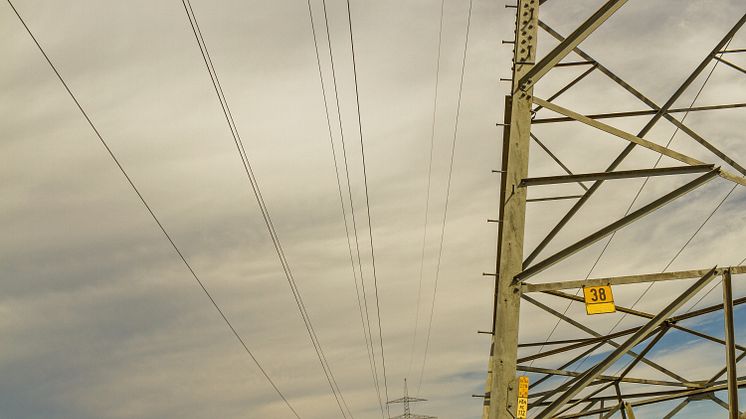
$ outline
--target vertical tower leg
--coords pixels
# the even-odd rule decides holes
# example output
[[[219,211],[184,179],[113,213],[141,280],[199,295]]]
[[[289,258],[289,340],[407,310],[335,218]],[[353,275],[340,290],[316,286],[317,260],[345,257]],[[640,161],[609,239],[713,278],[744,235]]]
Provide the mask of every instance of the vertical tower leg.
[[[517,401],[516,367],[520,301],[521,295],[520,286],[513,282],[514,276],[522,271],[526,199],[526,188],[517,188],[521,180],[527,177],[531,119],[532,87],[524,91],[519,90],[518,82],[533,66],[536,56],[539,0],[518,0],[517,11],[512,80],[512,94],[506,98],[505,115],[505,126],[502,155],[502,167],[503,173],[501,181],[500,212],[501,227],[498,235],[493,344],[490,384],[488,419],[511,419],[515,417]]]

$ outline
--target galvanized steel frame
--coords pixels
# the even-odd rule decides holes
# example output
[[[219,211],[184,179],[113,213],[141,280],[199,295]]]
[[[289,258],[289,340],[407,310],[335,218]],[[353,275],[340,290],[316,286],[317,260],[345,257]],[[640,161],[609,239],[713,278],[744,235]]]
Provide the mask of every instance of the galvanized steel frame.
[[[579,45],[625,4],[627,0],[608,0],[570,35],[565,38],[539,19],[539,8],[546,0],[518,0],[516,6],[516,26],[514,48],[510,95],[506,96],[502,158],[499,214],[498,225],[497,261],[495,273],[485,274],[495,278],[494,308],[491,351],[484,397],[483,419],[514,419],[516,403],[516,377],[519,372],[544,374],[531,388],[535,388],[553,377],[571,377],[570,381],[545,391],[529,393],[529,408],[536,419],[589,417],[610,418],[619,413],[624,419],[634,419],[634,407],[674,400],[682,400],[664,417],[672,418],[694,400],[707,399],[728,409],[730,419],[739,418],[737,388],[746,387],[746,377],[738,377],[736,364],[746,356],[746,348],[735,341],[733,309],[746,301],[746,297],[733,298],[732,276],[746,273],[746,266],[740,266],[579,280],[530,283],[528,279],[571,255],[701,186],[717,176],[740,185],[746,185],[746,169],[674,115],[681,113],[743,108],[746,102],[673,108],[675,103],[715,59],[741,73],[746,70],[721,57],[746,50],[725,48],[746,22],[745,13],[681,84],[662,106],[657,104],[581,49]],[[617,311],[645,320],[644,324],[607,335],[602,334],[530,296],[535,293],[578,303],[583,303],[583,298],[563,291],[587,286],[610,285],[619,286],[667,281],[692,280],[696,282],[659,312],[652,313],[617,305]],[[537,258],[607,180],[641,177],[686,175],[700,173],[695,179],[538,262]],[[603,172],[574,173],[530,130],[533,124],[562,123],[576,121],[627,141],[627,145]],[[650,359],[649,354],[671,329],[723,346],[726,356],[726,366],[707,381],[692,381]],[[634,111],[582,114],[558,105],[553,101],[598,71],[650,108]],[[518,344],[520,301],[528,302],[545,312],[587,333],[590,337]],[[576,200],[573,206],[524,259],[523,253],[526,203],[559,200]],[[645,138],[660,120],[668,121],[734,171],[722,169],[717,162],[703,162],[658,144]],[[629,170],[616,170],[638,145],[682,162],[685,166]],[[588,66],[585,70],[546,99],[533,96],[534,85],[557,67]],[[536,178],[528,178],[528,148],[532,140],[568,175]],[[716,278],[722,279],[723,303],[680,314],[676,312]],[[721,311],[724,317],[725,340],[685,326],[679,322]],[[528,187],[576,182],[583,190],[583,194],[527,199]],[[632,116],[652,116],[636,135],[600,121]],[[579,360],[607,347],[613,348],[611,353],[583,372],[568,369]],[[572,352],[583,351],[557,368],[535,367],[526,363]],[[536,56],[539,27],[560,43],[539,60]],[[628,376],[640,362],[670,377],[665,380]],[[604,375],[606,369],[624,356],[632,357],[632,361],[619,375]],[[518,358],[518,348],[551,347],[547,351]],[[651,386],[649,391],[631,393],[622,387],[621,383]],[[536,117],[542,108],[558,113],[562,117]],[[728,401],[721,400],[713,393],[728,390]],[[573,53],[582,61],[562,61]]]

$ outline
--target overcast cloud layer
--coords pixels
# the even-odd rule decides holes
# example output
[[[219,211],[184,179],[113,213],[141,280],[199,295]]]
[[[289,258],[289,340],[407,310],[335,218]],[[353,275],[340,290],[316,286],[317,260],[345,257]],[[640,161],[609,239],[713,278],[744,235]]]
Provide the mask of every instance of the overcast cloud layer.
[[[283,418],[292,417],[211,306],[94,135],[8,5],[0,6],[0,129],[0,226],[0,418]],[[247,181],[180,1],[16,1],[16,6],[176,242],[263,365],[303,418],[340,417],[313,351]],[[306,3],[302,1],[193,1],[193,5],[282,243],[333,371],[356,419],[380,417],[358,311]],[[440,2],[435,0],[357,2],[351,2],[389,397],[400,397],[405,376],[416,392],[432,295],[466,23],[468,1],[446,1],[427,244],[418,337],[411,362],[424,218]],[[420,394],[431,401],[418,406],[420,413],[455,419],[480,418],[482,401],[470,396],[483,391],[489,345],[488,336],[475,333],[491,326],[492,283],[480,274],[494,270],[496,227],[484,221],[497,215],[498,178],[489,172],[499,165],[502,111],[511,53],[499,40],[512,38],[513,11],[499,2],[474,0],[453,177],[431,341]],[[632,0],[582,45],[584,49],[660,105],[746,10],[741,0]],[[593,277],[661,271],[731,187],[729,182],[719,179],[618,233],[594,271]],[[370,280],[370,263],[345,2],[329,0],[327,5],[366,280]],[[745,192],[739,187],[673,263],[670,270],[732,265],[746,258]],[[573,124],[534,131],[575,172],[603,170],[626,144],[622,140]],[[543,255],[554,252],[623,215],[642,180],[608,182]],[[689,114],[687,123],[740,163],[745,161],[746,112],[742,109]],[[638,101],[596,73],[556,102],[581,113],[644,109]],[[676,335],[653,358],[672,368],[689,367],[690,379],[702,379],[722,367],[724,354],[720,348]],[[746,102],[746,77],[720,64],[696,104]],[[603,3],[596,0],[552,0],[542,7],[542,19],[565,35]],[[571,204],[560,202],[529,205],[526,249],[531,250]],[[603,247],[602,241],[543,273],[536,281],[584,278]],[[544,339],[554,320],[530,307],[523,308],[522,340]],[[688,284],[658,285],[637,307],[643,311],[659,309]],[[536,95],[545,98],[583,69],[558,69],[537,87]],[[651,179],[635,207],[647,203],[688,179]],[[679,132],[671,146],[698,159],[721,164],[705,150]],[[531,147],[532,176],[562,173],[541,149]],[[681,418],[725,417],[724,409],[705,401],[692,403]],[[587,319],[578,305],[568,313],[603,331],[616,322],[616,314]],[[658,155],[637,149],[622,168],[651,167]],[[618,304],[631,305],[643,290],[634,286],[614,289]],[[675,129],[662,122],[645,137],[664,145]],[[577,185],[531,190],[533,197],[582,192]],[[694,326],[722,337],[722,323],[706,318]],[[613,124],[636,133],[648,118],[627,118]],[[704,80],[702,76],[675,106],[688,106]],[[330,80],[328,49],[321,39],[323,74]],[[563,324],[554,335],[570,338],[583,335]],[[323,29],[320,2],[312,1],[319,35]],[[639,411],[638,418],[660,418],[663,412],[651,408]],[[741,31],[730,47],[746,49],[746,31]],[[556,44],[542,33],[540,54]],[[736,280],[736,297],[746,294],[746,287]],[[541,299],[561,311],[565,303]],[[746,57],[733,55],[733,61],[744,67]],[[716,302],[717,290],[700,304]]]

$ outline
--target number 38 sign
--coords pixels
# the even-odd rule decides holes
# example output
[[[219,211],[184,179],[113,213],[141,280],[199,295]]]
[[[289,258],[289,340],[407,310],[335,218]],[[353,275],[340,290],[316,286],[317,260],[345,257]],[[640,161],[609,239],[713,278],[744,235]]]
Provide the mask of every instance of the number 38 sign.
[[[593,314],[612,313],[616,311],[611,287],[612,286],[606,285],[604,286],[589,286],[583,287],[584,298],[587,314],[591,315]]]

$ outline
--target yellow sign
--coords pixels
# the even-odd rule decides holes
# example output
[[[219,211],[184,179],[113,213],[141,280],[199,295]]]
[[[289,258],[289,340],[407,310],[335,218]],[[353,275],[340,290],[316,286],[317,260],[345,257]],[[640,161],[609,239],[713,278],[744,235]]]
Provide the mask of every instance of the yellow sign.
[[[588,315],[596,314],[611,313],[616,312],[611,286],[607,285],[603,286],[589,286],[583,287],[584,298],[586,309]]]
[[[528,404],[529,382],[529,378],[526,376],[519,376],[518,379],[518,391],[517,408],[516,419],[527,419]]]

